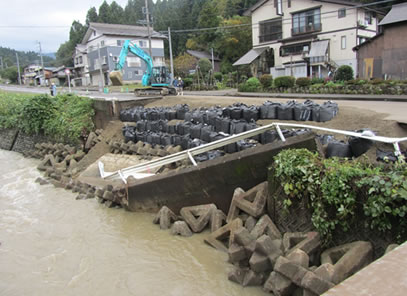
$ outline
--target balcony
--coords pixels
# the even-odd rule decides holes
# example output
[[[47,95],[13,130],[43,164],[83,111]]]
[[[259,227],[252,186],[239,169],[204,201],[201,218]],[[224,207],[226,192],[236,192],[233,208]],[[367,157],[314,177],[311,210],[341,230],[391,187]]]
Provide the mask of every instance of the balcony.
[[[278,33],[274,33],[262,35],[259,36],[259,42],[261,43],[265,42],[276,41],[280,39],[282,39],[282,32],[276,32]]]
[[[316,23],[314,24],[310,24],[306,26],[299,27],[293,28],[291,30],[292,36],[293,36],[310,33],[317,32],[322,30],[322,24],[320,23]]]

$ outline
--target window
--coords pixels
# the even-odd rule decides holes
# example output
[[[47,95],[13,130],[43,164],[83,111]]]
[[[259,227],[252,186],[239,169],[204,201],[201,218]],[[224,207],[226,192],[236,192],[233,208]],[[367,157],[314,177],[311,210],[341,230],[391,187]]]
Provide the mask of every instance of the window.
[[[78,60],[80,59],[76,58],[75,59],[75,64],[78,64]]]
[[[89,53],[91,51],[93,51],[94,47],[92,44],[91,47],[90,45],[88,49]]]
[[[82,64],[83,62],[83,57],[81,56],[79,56],[79,64]]]
[[[113,59],[112,57],[113,62],[117,63],[118,61],[118,57],[117,56],[113,56]]]
[[[107,56],[103,56],[102,60],[102,64],[104,65],[107,64]]]
[[[136,75],[142,75],[143,74],[142,70],[135,70],[134,73]]]
[[[282,46],[280,49],[280,56],[297,55],[301,54],[305,51],[307,51],[303,49],[306,48],[304,49],[308,48],[309,50],[310,44],[309,42],[305,43],[302,43],[285,46]]]
[[[117,40],[117,46],[121,47],[122,45],[123,47],[124,40]]]
[[[96,31],[93,31],[93,36],[96,36]]]
[[[292,14],[292,35],[294,35],[314,32],[317,31],[321,31],[322,27],[321,23],[321,19],[320,8],[315,8],[317,9],[313,9]]]
[[[341,18],[346,17],[346,9],[344,8],[340,9],[338,11],[338,18]]]
[[[346,49],[346,36],[341,36],[341,49]]]
[[[101,46],[102,48],[105,44],[105,41],[103,39],[101,42]]]
[[[368,40],[368,37],[360,36],[358,36],[358,45],[363,43]]]
[[[372,23],[372,13],[368,11],[365,11],[365,25],[371,25]]]
[[[291,6],[291,0],[288,0],[287,3],[289,9]]]
[[[273,19],[264,21],[260,23],[260,30],[259,41],[260,43],[264,42],[273,41],[280,39],[282,39],[282,20],[283,19],[279,18],[277,19]]]
[[[94,69],[96,70],[100,68],[99,61],[98,59],[94,59]]]
[[[131,79],[132,79],[132,71],[129,71],[128,74],[128,78]]]
[[[277,0],[276,14],[279,15],[283,15],[282,4],[282,0]]]
[[[140,58],[136,57],[127,57],[127,66],[130,67],[141,67],[141,62]]]
[[[142,48],[147,48],[147,41],[141,40],[139,42],[139,46]]]

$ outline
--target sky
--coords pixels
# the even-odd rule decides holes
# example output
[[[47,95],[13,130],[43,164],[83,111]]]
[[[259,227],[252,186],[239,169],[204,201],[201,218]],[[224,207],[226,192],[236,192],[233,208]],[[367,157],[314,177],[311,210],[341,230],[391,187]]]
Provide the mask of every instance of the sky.
[[[5,0],[1,0],[0,19],[0,46],[22,51],[32,51],[39,52],[39,41],[41,45],[43,53],[56,52],[61,44],[68,41],[70,27],[73,21],[77,20],[85,24],[87,11],[94,6],[97,10],[104,0]],[[128,1],[126,0],[116,0],[117,3],[124,8]],[[113,0],[106,0],[110,4]]]

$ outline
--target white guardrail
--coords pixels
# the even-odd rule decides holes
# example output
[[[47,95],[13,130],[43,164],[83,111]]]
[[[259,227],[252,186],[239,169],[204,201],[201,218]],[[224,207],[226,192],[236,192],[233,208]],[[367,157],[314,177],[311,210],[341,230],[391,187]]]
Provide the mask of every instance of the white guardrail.
[[[400,142],[407,141],[407,137],[403,138],[392,138],[373,135],[372,133],[362,133],[346,131],[315,126],[302,124],[280,123],[272,123],[267,125],[222,139],[196,147],[173,154],[151,161],[142,163],[132,166],[113,172],[104,172],[104,165],[100,160],[98,163],[100,175],[104,179],[109,180],[120,179],[127,184],[127,179],[130,175],[137,179],[153,176],[155,174],[147,173],[143,173],[145,172],[158,167],[189,158],[193,165],[197,167],[197,164],[193,157],[194,155],[198,155],[205,152],[216,149],[241,140],[255,136],[264,132],[275,128],[281,140],[284,142],[285,138],[279,126],[325,131],[328,132],[361,138],[384,143],[392,144],[394,148],[396,157],[401,155],[399,144]]]

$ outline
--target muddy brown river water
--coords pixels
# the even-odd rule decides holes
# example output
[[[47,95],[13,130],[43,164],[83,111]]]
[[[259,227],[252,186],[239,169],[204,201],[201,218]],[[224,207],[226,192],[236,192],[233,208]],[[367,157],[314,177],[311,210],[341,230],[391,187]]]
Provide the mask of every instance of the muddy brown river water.
[[[132,213],[119,209],[109,209],[93,200],[76,201],[73,193],[47,185],[41,186],[33,181],[41,175],[36,169],[38,161],[24,158],[19,154],[0,149],[0,296],[42,295],[162,295],[267,295],[259,288],[244,288],[227,280],[227,273],[230,267],[226,254],[218,251],[202,242],[207,232],[187,238],[173,236],[152,223],[153,215],[145,213]]]

